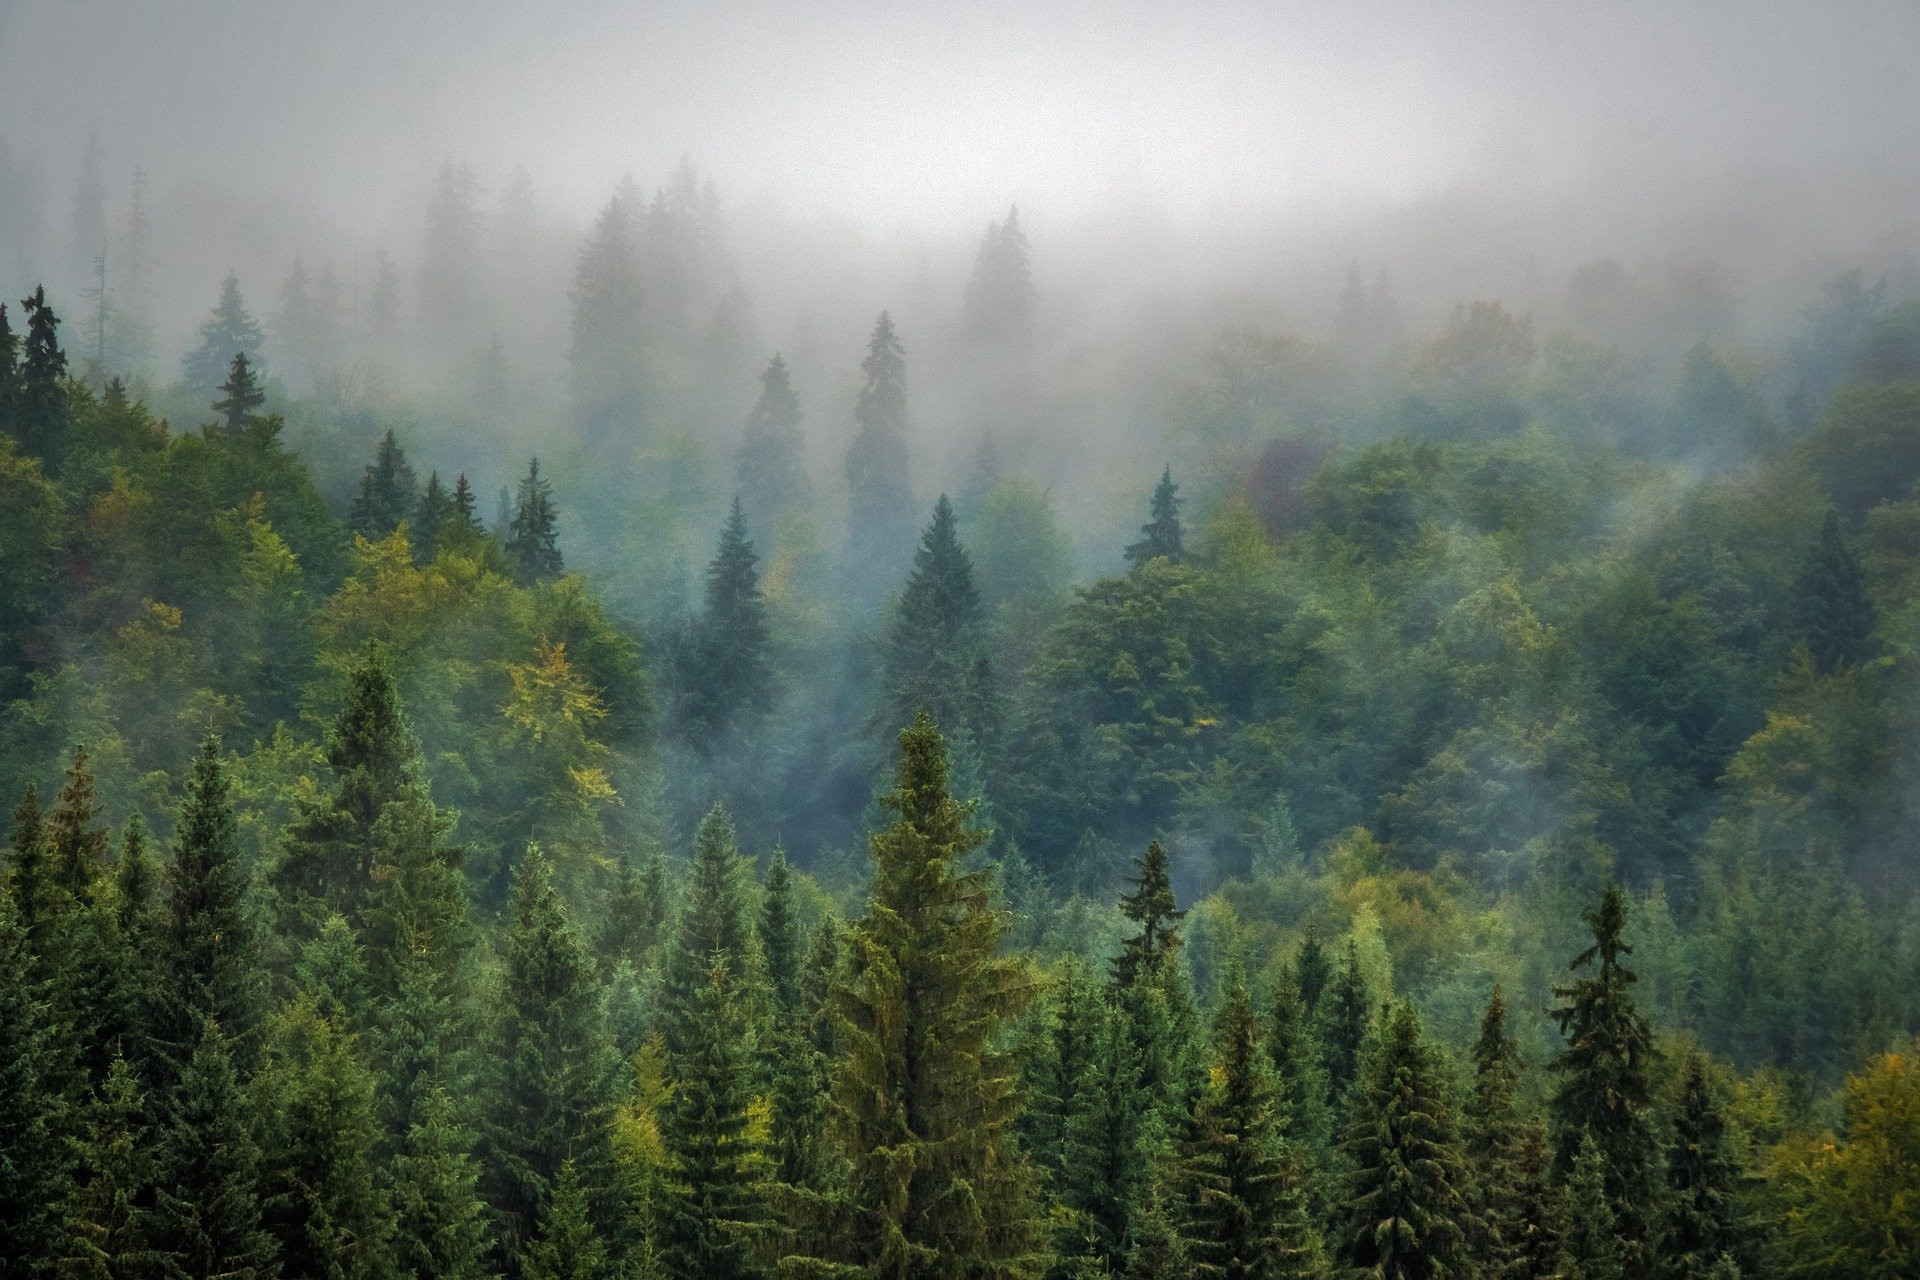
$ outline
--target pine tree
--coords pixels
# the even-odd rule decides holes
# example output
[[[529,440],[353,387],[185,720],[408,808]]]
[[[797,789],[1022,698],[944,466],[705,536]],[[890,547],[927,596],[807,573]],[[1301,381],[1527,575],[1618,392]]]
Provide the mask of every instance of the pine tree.
[[[1630,1266],[1631,1243],[1622,1237],[1608,1190],[1606,1160],[1590,1132],[1582,1135],[1566,1181],[1566,1224],[1561,1246],[1558,1275],[1566,1280],[1620,1280],[1633,1273]]]
[[[480,1280],[490,1274],[486,1261],[493,1242],[485,1206],[478,1193],[479,1168],[472,1155],[472,1135],[456,1121],[447,1088],[433,1080],[425,1089],[421,1106],[392,1162],[393,1256],[396,1269],[402,1275],[450,1280]],[[577,1178],[571,1194],[578,1194]]]
[[[758,545],[770,546],[776,516],[802,505],[810,493],[803,462],[802,412],[783,358],[776,352],[761,376],[761,393],[746,423],[736,465],[736,484],[751,536]]]
[[[1875,620],[1873,604],[1868,596],[1858,560],[1851,549],[1835,512],[1828,510],[1818,541],[1809,554],[1796,585],[1801,633],[1813,657],[1817,671],[1823,673],[1858,664],[1869,652]]]
[[[718,550],[706,573],[705,608],[694,624],[682,658],[680,677],[685,720],[696,745],[702,746],[770,706],[772,699],[771,642],[756,567],[757,558],[749,538],[740,500],[736,497],[722,530]]]
[[[463,549],[484,532],[483,524],[477,515],[477,499],[464,471],[457,478],[451,501],[451,512],[448,524],[447,536]]]
[[[375,460],[365,467],[359,489],[354,499],[349,525],[354,532],[372,540],[384,538],[415,512],[418,502],[415,474],[393,430],[389,429],[378,444]]]
[[[1720,1259],[1742,1253],[1736,1202],[1738,1175],[1727,1140],[1725,1123],[1709,1081],[1704,1056],[1696,1052],[1688,1057],[1672,1127],[1672,1141],[1667,1154],[1667,1197],[1659,1253],[1662,1273],[1671,1280],[1710,1280]]]
[[[716,951],[678,1046],[667,1054],[667,1070],[672,1089],[660,1121],[661,1142],[670,1164],[659,1253],[667,1274],[677,1280],[744,1280],[758,1273],[751,1261],[752,1236],[766,1227],[766,1204],[760,1176],[761,1160],[748,1133],[749,1075],[744,1049],[747,1036],[740,996],[726,953]]]
[[[1516,1216],[1523,1200],[1518,1188],[1520,1153],[1523,1136],[1516,1108],[1518,1066],[1514,1042],[1507,1029],[1507,1010],[1500,988],[1496,985],[1487,1005],[1472,1053],[1473,1080],[1463,1119],[1467,1158],[1472,1172],[1472,1218],[1469,1225],[1470,1252],[1481,1274],[1497,1279],[1513,1269],[1517,1244],[1526,1227]]]
[[[588,1198],[573,1160],[565,1161],[556,1180],[555,1192],[541,1220],[538,1234],[519,1259],[521,1280],[601,1280],[607,1273],[605,1248],[594,1229],[589,1213]]]
[[[219,387],[221,398],[212,402],[211,408],[222,417],[222,425],[229,436],[239,438],[249,435],[261,418],[256,412],[264,403],[265,396],[245,350],[234,352],[226,379]]]
[[[1362,1048],[1372,1024],[1372,1001],[1368,992],[1356,944],[1349,939],[1342,962],[1322,996],[1316,1030],[1322,1049],[1322,1060],[1328,1088],[1328,1099],[1337,1121],[1343,1114],[1347,1091],[1358,1075]]]
[[[168,1275],[209,1280],[272,1280],[278,1270],[274,1239],[261,1225],[260,1158],[251,1105],[218,1022],[206,1019],[167,1102],[164,1130],[156,1154],[155,1201],[151,1224],[151,1244]]]
[[[905,358],[889,315],[883,311],[875,327],[861,368],[865,379],[855,411],[860,427],[846,457],[846,472],[851,492],[846,560],[848,569],[885,582],[888,567],[897,564],[911,536],[914,504],[909,479],[906,428]]]
[[[208,319],[201,325],[199,346],[182,359],[182,378],[190,390],[209,399],[218,391],[235,355],[246,354],[249,366],[257,378],[262,367],[261,356],[266,337],[260,326],[245,309],[236,275],[230,272],[222,282],[221,295]]]
[[[1648,1212],[1653,1196],[1654,1141],[1650,1126],[1652,1037],[1648,1021],[1636,1010],[1630,990],[1637,977],[1622,961],[1632,950],[1624,941],[1627,900],[1617,884],[1609,884],[1598,907],[1582,913],[1593,932],[1594,944],[1572,960],[1569,970],[1588,974],[1554,991],[1562,1003],[1552,1011],[1567,1044],[1551,1065],[1559,1079],[1550,1101],[1556,1136],[1556,1172],[1568,1179],[1583,1143],[1590,1137],[1604,1172],[1604,1186],[1612,1221],[1622,1240],[1628,1275],[1645,1275],[1650,1246]]]
[[[559,577],[564,568],[557,542],[558,510],[552,498],[550,485],[540,477],[538,458],[531,459],[528,476],[520,481],[505,542],[505,550],[517,582],[525,586]]]
[[[65,1105],[57,1083],[64,1075],[47,1009],[31,976],[26,936],[15,913],[0,903],[0,1277],[41,1275],[65,1248],[65,1210],[73,1185],[68,1148],[62,1137]]]
[[[142,1096],[133,1069],[124,1058],[115,1058],[107,1074],[98,1103],[92,1110],[84,1162],[84,1183],[75,1203],[70,1229],[69,1256],[62,1265],[63,1274],[90,1280],[126,1280],[149,1273],[154,1259],[149,1246],[153,1154]]]
[[[879,1277],[921,1275],[993,1279],[1023,1274],[1031,1247],[1030,1193],[1009,1139],[1017,1102],[1012,1066],[997,1045],[1002,1027],[1027,999],[1021,964],[997,952],[1007,921],[992,909],[986,874],[961,870],[960,863],[983,837],[969,825],[969,811],[948,792],[946,746],[924,714],[900,736],[902,755],[896,788],[884,801],[896,820],[869,842],[875,865],[867,915],[849,932],[846,977],[836,997],[841,1051],[835,1062],[834,1090],[848,1163],[847,1200],[834,1253],[857,1274]]]
[[[390,666],[377,647],[369,645],[350,672],[345,700],[327,738],[327,760],[336,781],[332,794],[303,808],[290,827],[272,878],[286,930],[296,939],[309,938],[328,915],[341,914],[352,924],[361,925],[374,887],[374,868],[380,852],[376,831],[388,807],[405,792],[421,788],[419,750],[409,727]]]
[[[994,729],[988,709],[992,681],[981,630],[981,608],[970,557],[957,539],[957,521],[948,499],[942,494],[924,531],[888,633],[885,654],[886,723],[906,724],[917,710],[926,709],[950,735],[963,731],[974,745],[984,745]]]
[[[577,1160],[590,1203],[606,1193],[613,1061],[599,1009],[599,991],[591,963],[553,883],[551,865],[537,845],[529,846],[516,869],[500,950],[497,984],[491,1003],[497,1019],[490,1041],[491,1075],[487,1085],[488,1110],[482,1163],[485,1194],[499,1218],[500,1245],[511,1258],[532,1235],[568,1157]]]
[[[379,1142],[372,1073],[361,1059],[352,1032],[322,1012],[322,1001],[310,990],[300,995],[279,1020],[265,1089],[271,1105],[262,1181],[267,1190],[264,1221],[278,1242],[281,1263],[287,1274],[341,1280],[375,1280],[388,1274],[391,1210],[374,1158]]]
[[[1172,481],[1169,466],[1156,486],[1151,499],[1149,522],[1142,526],[1143,539],[1126,547],[1125,554],[1129,564],[1137,568],[1156,558],[1163,558],[1178,564],[1183,556],[1183,530],[1178,508],[1184,500],[1177,496],[1178,485]]]
[[[1138,926],[1138,934],[1124,942],[1113,962],[1112,983],[1119,988],[1131,987],[1143,974],[1159,967],[1162,961],[1176,952],[1180,944],[1177,923],[1186,913],[1176,908],[1165,852],[1157,840],[1150,842],[1145,854],[1136,861],[1137,872],[1133,890],[1122,897],[1120,905],[1123,915]]]
[[[1426,1042],[1412,1008],[1402,1003],[1393,1009],[1355,1087],[1341,1146],[1350,1170],[1344,1200],[1347,1207],[1340,1249],[1348,1263],[1362,1272],[1392,1280],[1428,1280],[1466,1269],[1466,1242],[1473,1215],[1466,1195],[1470,1176],[1450,1099],[1445,1068],[1436,1050]]]
[[[94,783],[86,752],[76,747],[62,789],[48,818],[46,836],[49,846],[54,882],[63,893],[77,903],[88,898],[105,867],[108,839],[106,830],[92,826],[95,816]]]
[[[1229,975],[1218,1019],[1213,1077],[1196,1111],[1194,1132],[1182,1162],[1186,1221],[1184,1233],[1197,1276],[1230,1280],[1277,1280],[1282,1277],[1319,1277],[1327,1271],[1322,1241],[1309,1220],[1301,1167],[1282,1139],[1272,1086],[1257,1035],[1255,1015],[1238,970]]]
[[[41,458],[49,475],[57,475],[68,428],[68,404],[64,381],[68,361],[58,342],[58,318],[46,301],[44,287],[39,287],[21,303],[26,329],[12,411],[11,431],[26,454]]]
[[[431,563],[437,551],[442,531],[455,516],[454,500],[446,491],[435,470],[431,472],[415,509],[410,527],[410,539],[417,560],[424,564]]]
[[[747,905],[747,868],[737,846],[733,824],[724,806],[715,803],[696,829],[693,865],[689,868],[673,945],[663,967],[660,1023],[664,1048],[669,1058],[683,1057],[697,1032],[698,1007],[704,996],[716,955],[727,960],[730,973],[743,974],[751,929]]]
[[[249,901],[248,877],[239,855],[234,814],[218,739],[209,733],[190,772],[175,835],[167,915],[158,946],[163,985],[160,1007],[160,1050],[177,1069],[208,1043],[207,1020],[213,1020],[221,1071],[250,1073],[259,1056],[264,998],[259,977],[260,949]]]

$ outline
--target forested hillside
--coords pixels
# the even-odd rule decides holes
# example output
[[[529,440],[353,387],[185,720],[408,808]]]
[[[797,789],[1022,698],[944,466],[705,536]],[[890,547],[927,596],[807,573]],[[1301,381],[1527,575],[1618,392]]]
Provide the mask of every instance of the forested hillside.
[[[1851,274],[1831,284],[1764,368],[1724,344],[1668,341],[1685,322],[1546,333],[1495,302],[1471,303],[1416,340],[1356,280],[1328,345],[1231,325],[1203,344],[1167,395],[1164,457],[1061,509],[1060,458],[985,444],[939,495],[908,465],[915,352],[887,313],[845,359],[851,436],[843,524],[804,459],[803,409],[783,356],[721,393],[700,361],[623,367],[617,200],[584,248],[576,300],[572,443],[562,470],[436,429],[429,470],[402,394],[359,405],[261,375],[259,335],[232,280],[176,380],[82,360],[44,291],[0,311],[0,785],[14,805],[0,925],[0,1275],[116,1277],[1129,1277],[1844,1278],[1920,1276],[1920,646],[1920,310]],[[1025,361],[1035,292],[1014,213],[986,236],[958,331],[990,418],[1044,424],[1048,396]],[[677,456],[673,426],[758,397],[717,448]],[[646,422],[648,477],[620,475],[634,421]],[[467,473],[521,477],[496,503]]]

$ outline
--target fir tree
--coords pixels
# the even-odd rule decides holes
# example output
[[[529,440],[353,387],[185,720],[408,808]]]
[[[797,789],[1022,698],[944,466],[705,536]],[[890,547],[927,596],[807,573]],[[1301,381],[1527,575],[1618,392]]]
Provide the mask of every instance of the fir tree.
[[[294,976],[299,993],[313,1004],[316,1015],[345,1032],[357,1033],[369,1027],[373,1010],[373,993],[358,936],[344,918],[335,913],[324,922],[314,938],[303,947],[295,963]]]
[[[478,1167],[472,1155],[472,1136],[456,1121],[447,1088],[435,1080],[426,1089],[421,1106],[392,1162],[393,1260],[400,1275],[449,1280],[480,1280],[490,1274],[485,1261],[493,1243],[485,1206],[478,1193]],[[578,1195],[577,1178],[572,1193]]]
[[[860,427],[846,457],[846,472],[851,491],[846,559],[848,570],[885,580],[887,566],[896,565],[911,536],[913,501],[908,475],[904,355],[888,313],[881,313],[861,366],[865,381],[855,411]]]
[[[230,370],[234,356],[244,354],[256,378],[262,366],[261,355],[266,336],[260,326],[245,309],[236,275],[230,272],[223,281],[220,297],[208,319],[201,325],[199,346],[182,359],[183,379],[190,390],[211,399]]]
[[[58,342],[58,318],[46,301],[44,287],[39,287],[20,305],[27,325],[11,413],[11,428],[24,453],[41,458],[49,475],[57,475],[66,444],[68,409],[64,380],[68,361]]]
[[[1337,1118],[1342,1115],[1347,1091],[1358,1074],[1362,1047],[1372,1024],[1372,1003],[1361,967],[1357,946],[1350,938],[1342,962],[1322,996],[1316,1030],[1322,1049],[1322,1061],[1327,1081],[1329,1102]]]
[[[274,1239],[261,1225],[260,1156],[250,1102],[218,1022],[207,1017],[170,1095],[157,1154],[151,1241],[167,1275],[202,1280],[272,1280],[278,1270]]]
[[[1213,1077],[1200,1102],[1193,1136],[1183,1161],[1187,1246],[1197,1276],[1233,1280],[1278,1280],[1282,1277],[1319,1277],[1326,1272],[1323,1244],[1309,1220],[1301,1168],[1281,1137],[1271,1080],[1258,1042],[1256,1022],[1243,981],[1237,971],[1230,975],[1218,1019]]]
[[[448,524],[448,535],[464,547],[469,541],[483,533],[483,526],[477,514],[477,499],[464,471],[457,478],[451,501],[451,511]]]
[[[234,814],[218,740],[210,733],[192,767],[176,829],[166,916],[158,948],[164,985],[161,1003],[161,1050],[177,1068],[214,1038],[221,1071],[249,1072],[258,1059],[264,998],[259,977],[260,949],[249,901],[248,876],[239,856]],[[215,1032],[204,1030],[209,1019],[218,1025]]]
[[[1040,1044],[1033,1058],[1027,1105],[1020,1125],[1027,1151],[1055,1194],[1071,1160],[1067,1128],[1071,1117],[1083,1108],[1082,1091],[1086,1086],[1103,1012],[1098,989],[1090,982],[1078,958],[1070,955],[1062,961],[1059,975],[1042,1007]]]
[[[590,1202],[606,1193],[613,1060],[599,1011],[599,992],[591,963],[553,883],[551,865],[537,846],[529,846],[516,869],[500,950],[499,971],[492,1004],[497,1020],[491,1039],[491,1073],[482,1165],[486,1197],[500,1219],[500,1245],[511,1258],[533,1234],[567,1158],[578,1159]]]
[[[1138,1216],[1124,1274],[1131,1280],[1192,1280],[1195,1273],[1185,1240],[1168,1205],[1169,1196],[1157,1186]]]
[[[848,1193],[833,1254],[855,1274],[874,1276],[966,1276],[987,1280],[1024,1274],[1031,1246],[1030,1194],[1009,1138],[1017,1103],[1012,1066],[997,1045],[1001,1029],[1027,998],[1020,963],[997,953],[1007,921],[992,909],[986,873],[962,871],[960,863],[983,837],[969,825],[969,811],[948,792],[946,747],[925,714],[901,734],[902,757],[896,788],[884,802],[897,818],[870,841],[875,867],[866,916],[850,931],[846,976],[836,999],[841,1044],[832,1087],[842,1118]]]
[[[354,500],[349,525],[353,531],[371,540],[383,539],[417,510],[418,498],[415,474],[393,430],[389,429],[378,444],[375,459],[364,468],[361,484]]]
[[[1156,558],[1163,558],[1178,564],[1183,556],[1183,530],[1178,508],[1184,500],[1177,496],[1178,485],[1172,481],[1169,466],[1156,486],[1151,499],[1149,522],[1142,526],[1143,539],[1126,547],[1125,554],[1128,562],[1137,568]]]
[[[1481,1273],[1496,1280],[1514,1268],[1516,1245],[1526,1230],[1517,1215],[1523,1201],[1518,1186],[1522,1133],[1515,1102],[1519,1071],[1514,1042],[1507,1029],[1507,1010],[1500,988],[1496,985],[1487,1005],[1472,1052],[1473,1080],[1463,1119],[1466,1153],[1472,1173],[1472,1218],[1469,1224],[1469,1249]]]
[[[557,510],[548,482],[540,477],[538,458],[531,461],[528,476],[520,481],[505,542],[505,550],[517,582],[525,586],[559,577],[564,568],[557,542]]]
[[[634,964],[647,959],[658,942],[665,904],[660,900],[664,889],[663,879],[655,880],[648,872],[659,872],[657,847],[650,851],[647,868],[637,867],[631,853],[619,857],[613,890],[606,900],[595,936],[596,947],[603,971],[610,972],[623,963]]]
[[[1272,1064],[1282,1133],[1299,1158],[1313,1167],[1321,1167],[1332,1146],[1331,1118],[1327,1106],[1327,1088],[1317,1041],[1293,974],[1284,972],[1275,985],[1268,1049]],[[1324,1208],[1317,1185],[1308,1187],[1316,1214]]]
[[[63,1261],[62,1274],[88,1280],[128,1280],[150,1274],[155,1259],[148,1244],[153,1184],[153,1150],[146,1120],[145,1103],[132,1068],[124,1058],[115,1057],[107,1073],[98,1104],[92,1109],[84,1165],[84,1183],[75,1203],[69,1238],[69,1257]]]
[[[417,560],[423,564],[431,563],[437,552],[442,532],[455,517],[454,503],[435,471],[431,471],[414,512],[410,526],[410,540]]]
[[[772,1013],[782,1025],[791,1025],[801,1012],[802,939],[793,901],[792,879],[784,850],[777,846],[770,856],[761,894],[761,908],[756,927],[762,961],[772,996]]]
[[[718,550],[707,571],[704,610],[695,623],[684,651],[680,676],[685,719],[696,744],[704,747],[749,717],[765,711],[772,702],[771,642],[756,567],[757,558],[749,538],[740,500],[736,497],[722,530]]]
[[[1594,944],[1571,961],[1570,970],[1587,974],[1554,991],[1562,1003],[1552,1011],[1567,1044],[1552,1064],[1558,1080],[1550,1101],[1556,1134],[1556,1171],[1569,1179],[1583,1143],[1590,1137],[1604,1172],[1604,1188],[1613,1225],[1621,1237],[1628,1274],[1644,1275],[1650,1247],[1648,1213],[1653,1194],[1652,1171],[1655,1152],[1649,1117],[1653,1047],[1650,1026],[1634,1005],[1630,988],[1638,977],[1622,963],[1632,949],[1624,942],[1627,899],[1616,884],[1609,884],[1598,907],[1582,913],[1593,932]],[[1577,1214],[1584,1211],[1577,1202],[1570,1207]]]
[[[987,703],[992,691],[981,633],[981,608],[970,557],[958,541],[954,511],[943,493],[922,536],[888,633],[885,654],[886,719],[892,724],[906,723],[922,707],[950,732],[964,731],[975,745],[983,744],[993,729]]]
[[[1059,1199],[1085,1223],[1093,1252],[1113,1272],[1125,1271],[1139,1213],[1147,1195],[1153,1164],[1165,1135],[1156,1109],[1142,1087],[1142,1063],[1129,1018],[1116,1000],[1100,1002],[1087,1062],[1065,1125],[1065,1157],[1057,1188]]]
[[[1659,1247],[1662,1274],[1672,1280],[1710,1280],[1720,1260],[1743,1252],[1736,1203],[1738,1175],[1728,1143],[1725,1124],[1708,1077],[1704,1057],[1697,1053],[1688,1056],[1672,1126],[1672,1142],[1667,1154],[1667,1190],[1664,1227]]]
[[[12,816],[11,842],[6,871],[6,886],[13,913],[23,932],[30,965],[35,973],[44,976],[44,957],[49,951],[60,903],[36,787],[30,782]]]
[[[1817,671],[1823,673],[1858,664],[1869,652],[1875,622],[1873,604],[1868,596],[1861,569],[1835,514],[1830,508],[1824,520],[1818,541],[1808,556],[1796,586],[1801,633],[1813,657]]]
[[[1444,1065],[1435,1049],[1426,1042],[1410,1005],[1394,1008],[1353,1092],[1341,1147],[1349,1167],[1341,1250],[1347,1262],[1363,1273],[1391,1279],[1424,1280],[1466,1269],[1466,1240],[1472,1217],[1467,1195],[1469,1175],[1450,1099]]]
[[[380,809],[371,831],[370,890],[363,915],[367,962],[376,992],[387,999],[396,995],[402,972],[422,967],[442,990],[464,976],[463,963],[472,946],[463,850],[449,841],[454,818],[434,805],[415,761],[404,767],[403,781]]]
[[[591,1222],[587,1195],[573,1160],[565,1161],[556,1180],[554,1195],[542,1217],[539,1232],[519,1258],[521,1280],[600,1280],[607,1272],[606,1250]]]
[[[1565,1184],[1566,1220],[1557,1274],[1565,1280],[1621,1280],[1632,1273],[1629,1261],[1630,1243],[1622,1238],[1607,1185],[1606,1160],[1591,1132],[1582,1135]]]
[[[57,1059],[58,1043],[49,1024],[49,1012],[31,975],[25,934],[15,914],[0,904],[0,1276],[42,1275],[65,1248],[65,1210],[73,1185],[69,1150],[62,1136],[64,1103],[57,1083],[65,1074]]]
[[[1550,1180],[1551,1160],[1544,1128],[1536,1116],[1522,1131],[1515,1159],[1512,1204],[1507,1216],[1508,1225],[1516,1234],[1507,1242],[1509,1249],[1503,1268],[1493,1274],[1496,1280],[1557,1280],[1562,1228],[1561,1203]]]
[[[221,398],[212,402],[211,408],[221,416],[224,429],[232,437],[239,438],[248,435],[260,420],[257,410],[264,404],[265,396],[246,351],[240,350],[233,354],[227,377],[219,387]]]
[[[776,352],[761,376],[761,394],[747,420],[736,466],[736,484],[750,534],[758,545],[770,546],[776,516],[805,503],[809,490],[802,457],[803,443],[800,427],[803,415],[783,358]]]
[[[76,747],[62,789],[48,818],[46,834],[55,885],[75,903],[90,897],[106,863],[108,832],[93,825],[95,816],[94,783],[86,752]]]
[[[696,832],[693,865],[689,869],[672,951],[666,960],[662,977],[661,1029],[668,1058],[681,1057],[698,1030],[696,1009],[704,997],[716,956],[726,959],[731,972],[744,972],[750,928],[747,905],[747,869],[737,847],[732,821],[724,807],[716,803],[703,818]]]
[[[760,1184],[759,1157],[748,1134],[749,1078],[745,1055],[746,1023],[726,953],[714,952],[708,976],[691,1009],[692,1016],[666,1062],[672,1089],[660,1122],[661,1141],[670,1165],[659,1253],[667,1274],[677,1280],[744,1280],[758,1273],[750,1261],[754,1233],[765,1227],[765,1198]]]
[[[1177,952],[1180,942],[1177,926],[1185,911],[1177,910],[1165,852],[1157,840],[1150,842],[1144,855],[1135,861],[1137,870],[1133,890],[1120,899],[1121,914],[1138,926],[1137,935],[1125,941],[1113,962],[1113,984],[1120,989],[1133,985],[1142,975],[1159,967],[1162,961]]]

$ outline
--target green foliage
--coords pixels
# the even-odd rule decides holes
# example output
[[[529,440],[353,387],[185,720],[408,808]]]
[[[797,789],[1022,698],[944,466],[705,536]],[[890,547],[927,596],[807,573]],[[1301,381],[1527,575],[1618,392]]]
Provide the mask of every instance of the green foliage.
[[[721,533],[719,548],[707,571],[704,611],[694,623],[679,656],[682,710],[687,732],[696,744],[707,748],[733,728],[766,711],[773,699],[767,618],[756,569],[757,560],[740,500],[736,498]]]
[[[1178,486],[1172,481],[1170,467],[1166,468],[1151,497],[1149,522],[1142,526],[1143,538],[1126,548],[1126,558],[1131,565],[1138,567],[1153,559],[1162,558],[1177,564],[1184,555],[1183,528],[1179,512],[1183,500],[1177,496]]]
[[[167,1100],[156,1162],[151,1244],[168,1276],[232,1277],[236,1280],[271,1280],[278,1268],[275,1239],[262,1225],[261,1161],[254,1110],[217,1020],[207,1016]]]
[[[557,541],[558,510],[552,496],[550,484],[540,476],[538,458],[530,460],[528,475],[519,482],[512,517],[506,532],[504,548],[516,581],[523,586],[557,578],[564,568]]]
[[[380,440],[374,461],[366,465],[348,524],[355,533],[373,541],[386,537],[402,522],[414,514],[420,501],[414,472],[391,429]]]
[[[810,490],[803,463],[802,412],[783,358],[776,352],[760,376],[761,393],[747,419],[736,463],[737,498],[753,541],[761,547],[769,547],[777,517],[805,502]]]

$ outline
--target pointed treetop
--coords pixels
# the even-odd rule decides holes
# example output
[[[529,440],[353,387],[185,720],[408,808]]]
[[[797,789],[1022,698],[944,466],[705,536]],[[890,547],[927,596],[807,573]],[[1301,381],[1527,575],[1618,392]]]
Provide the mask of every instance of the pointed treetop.
[[[255,412],[264,402],[265,394],[261,389],[247,353],[243,350],[235,352],[230,363],[228,377],[221,385],[222,398],[213,402],[211,407],[222,415],[224,428],[233,435],[243,435],[257,420]]]
[[[1163,470],[1163,474],[1153,493],[1150,506],[1150,520],[1142,527],[1143,539],[1126,547],[1126,559],[1136,568],[1155,558],[1164,558],[1177,564],[1183,556],[1183,531],[1178,509],[1184,500],[1177,496],[1178,485],[1171,480],[1170,466]]]

